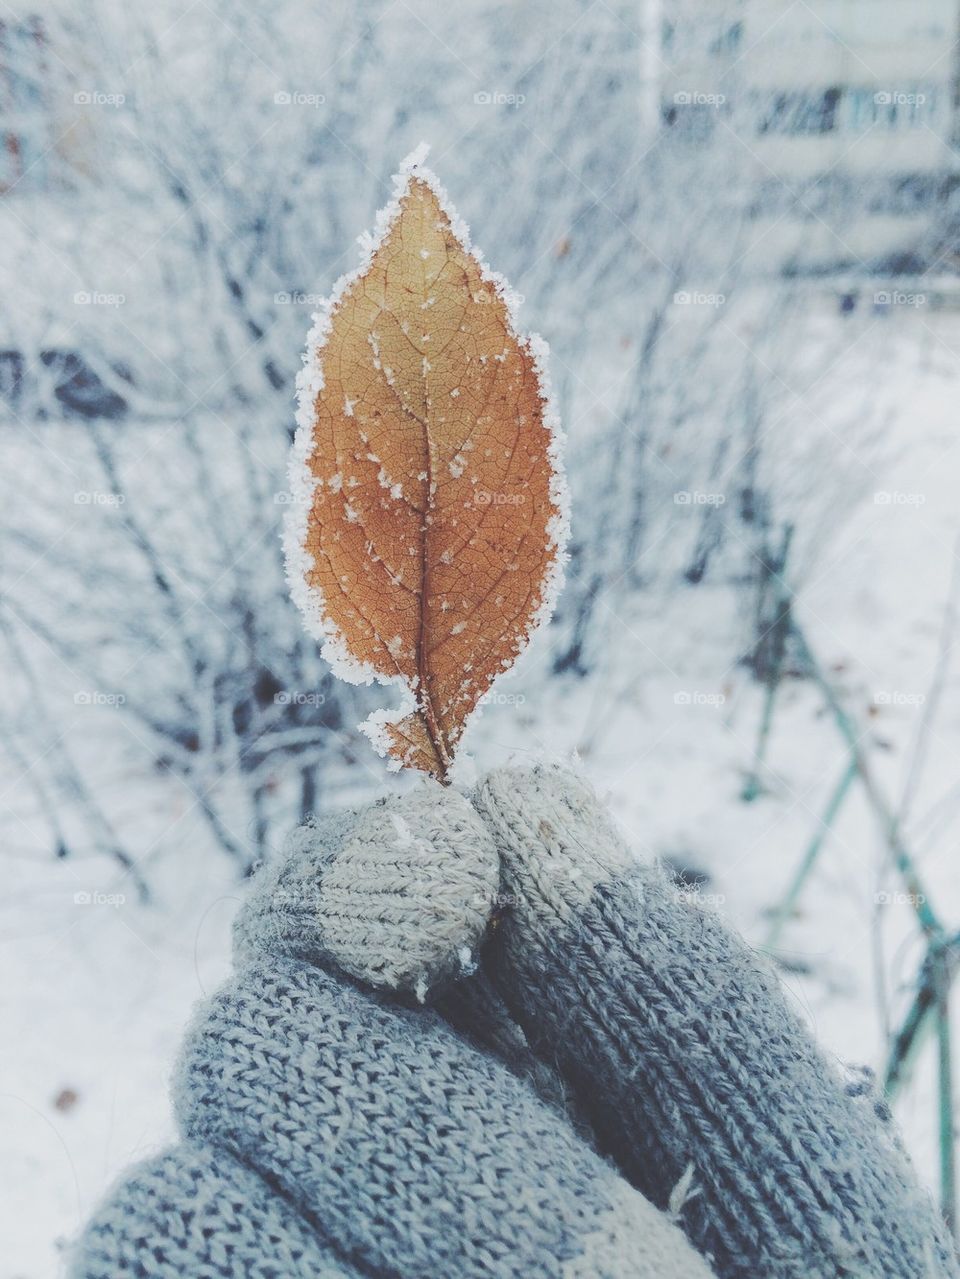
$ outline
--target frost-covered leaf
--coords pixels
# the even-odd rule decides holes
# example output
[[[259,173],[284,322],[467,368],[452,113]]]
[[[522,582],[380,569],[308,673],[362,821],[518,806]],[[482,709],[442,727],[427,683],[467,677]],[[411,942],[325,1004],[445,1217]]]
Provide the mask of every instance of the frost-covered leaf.
[[[508,286],[484,266],[435,178],[422,165],[423,147],[407,159],[396,180],[396,198],[380,215],[358,271],[340,281],[311,334],[300,380],[299,430],[290,474],[295,498],[286,544],[291,585],[311,629],[325,639],[324,653],[336,674],[357,683],[377,679],[405,690],[401,707],[373,716],[363,728],[392,760],[444,778],[468,717],[498,674],[511,666],[556,599],[563,556],[565,497],[558,463],[558,429],[548,405],[542,342],[517,334]]]

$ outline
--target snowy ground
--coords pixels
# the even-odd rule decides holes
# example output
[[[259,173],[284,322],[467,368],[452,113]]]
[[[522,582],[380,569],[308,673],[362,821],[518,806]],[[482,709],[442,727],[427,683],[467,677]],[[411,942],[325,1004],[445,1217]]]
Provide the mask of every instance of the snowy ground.
[[[119,1169],[169,1140],[170,1118],[164,1085],[192,1004],[219,981],[229,966],[229,924],[239,897],[231,866],[218,855],[194,856],[206,838],[175,782],[131,773],[121,783],[127,832],[159,815],[176,830],[176,851],[156,867],[157,903],[142,908],[127,888],[120,902],[116,868],[105,862],[41,861],[29,799],[16,792],[4,795],[5,876],[3,1022],[6,1031],[0,1121],[13,1161],[6,1185],[0,1279],[44,1279],[57,1273],[60,1242],[72,1235]],[[820,696],[810,684],[788,684],[775,716],[762,795],[749,806],[739,798],[757,737],[762,697],[738,664],[748,627],[727,591],[702,587],[674,592],[670,599],[608,599],[609,659],[595,679],[551,681],[537,652],[505,690],[521,704],[489,705],[469,740],[478,764],[578,754],[644,855],[668,855],[711,875],[704,888],[755,944],[762,943],[769,915],[813,831],[844,763],[844,749]],[[917,311],[883,318],[885,344],[895,323],[900,357],[887,404],[896,449],[809,577],[798,604],[798,617],[862,727],[872,765],[892,804],[900,799],[937,667],[941,624],[954,564],[960,456],[954,409],[960,318]],[[902,889],[888,868],[874,818],[856,791],[843,812],[782,943],[793,968],[787,985],[826,1048],[844,1060],[878,1066],[883,1060],[882,1020],[901,1016],[922,950],[908,904],[878,905],[877,894]],[[956,856],[960,795],[954,773],[960,739],[959,672],[950,669],[906,828],[935,906],[948,922],[960,919],[960,865]],[[924,1180],[933,1187],[936,1173],[933,1085],[926,1057],[897,1110]],[[874,920],[879,909],[887,990],[878,997]]]

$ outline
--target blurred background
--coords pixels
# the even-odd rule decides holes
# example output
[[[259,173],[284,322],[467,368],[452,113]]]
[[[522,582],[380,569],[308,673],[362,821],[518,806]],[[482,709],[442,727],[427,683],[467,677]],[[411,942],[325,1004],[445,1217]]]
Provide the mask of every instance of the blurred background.
[[[7,0],[0,6],[0,549],[0,801],[4,1049],[0,1126],[6,1139],[2,1279],[57,1275],[63,1247],[120,1168],[169,1139],[166,1081],[189,1009],[228,969],[230,921],[246,878],[304,814],[362,802],[399,785],[354,728],[384,697],[332,681],[286,593],[280,547],[296,373],[312,310],[357,256],[402,157],[420,142],[489,261],[525,298],[520,320],[549,340],[574,502],[572,559],[558,614],[516,673],[497,685],[464,743],[477,764],[578,757],[644,855],[664,858],[689,893],[722,911],[780,966],[792,1000],[856,1087],[885,1089],[924,1181],[952,1220],[956,1202],[951,996],[960,920],[960,676],[953,658],[960,573],[958,512],[960,7],[956,0],[462,0],[358,0],[347,2]]]

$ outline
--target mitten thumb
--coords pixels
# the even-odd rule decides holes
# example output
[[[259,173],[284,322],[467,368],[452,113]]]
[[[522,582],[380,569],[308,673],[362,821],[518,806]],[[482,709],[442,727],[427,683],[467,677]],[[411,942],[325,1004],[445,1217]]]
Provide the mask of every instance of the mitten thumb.
[[[406,795],[389,797],[370,808],[311,822],[295,831],[277,865],[260,875],[235,924],[235,948],[242,958],[267,953],[292,955],[322,966],[332,966],[373,987],[425,999],[428,993],[470,968],[499,888],[499,864],[494,840],[468,801],[461,794],[428,780]]]

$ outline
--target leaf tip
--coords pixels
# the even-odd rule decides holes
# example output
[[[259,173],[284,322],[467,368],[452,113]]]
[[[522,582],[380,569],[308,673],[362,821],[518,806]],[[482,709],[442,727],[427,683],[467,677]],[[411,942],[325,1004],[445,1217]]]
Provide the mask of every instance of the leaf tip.
[[[425,141],[422,141],[402,160],[397,177],[404,180],[424,164],[430,151],[430,144]]]

